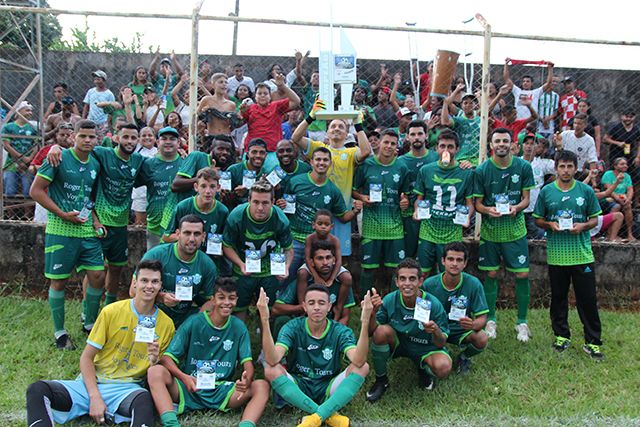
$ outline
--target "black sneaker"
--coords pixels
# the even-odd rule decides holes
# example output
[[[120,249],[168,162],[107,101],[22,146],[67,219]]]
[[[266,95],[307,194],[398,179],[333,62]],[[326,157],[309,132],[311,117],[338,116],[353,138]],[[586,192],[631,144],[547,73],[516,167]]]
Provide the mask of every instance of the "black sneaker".
[[[76,348],[68,334],[64,334],[62,335],[56,339],[56,348],[60,350],[75,350]]]
[[[422,369],[418,369],[418,379],[419,377],[418,386],[425,390],[433,390],[435,387],[435,381],[433,377],[429,375]]]
[[[366,394],[367,400],[372,403],[377,401],[382,398],[387,389],[389,385],[388,377],[386,375],[381,377],[376,377],[375,383],[373,385],[370,389]]]
[[[601,361],[604,359],[604,355],[601,351],[599,345],[591,344],[584,344],[583,346],[583,350],[593,359],[597,361]]]
[[[464,375],[469,373],[471,368],[472,362],[470,358],[463,356],[463,354],[461,354],[457,357],[456,362],[457,368],[456,372],[461,375]]]
[[[560,353],[563,352],[570,347],[571,342],[570,339],[564,337],[558,336],[557,335],[555,341],[552,345],[553,349]]]

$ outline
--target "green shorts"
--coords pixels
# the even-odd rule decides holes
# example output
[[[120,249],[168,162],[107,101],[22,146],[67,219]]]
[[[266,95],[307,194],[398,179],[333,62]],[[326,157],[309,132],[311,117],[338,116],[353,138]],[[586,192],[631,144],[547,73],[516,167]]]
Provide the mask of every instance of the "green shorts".
[[[378,268],[382,264],[386,267],[396,267],[401,261],[405,259],[406,254],[404,246],[404,239],[386,240],[363,239],[361,244],[362,258],[362,268],[369,269]]]
[[[60,236],[56,235],[45,234],[45,277],[51,279],[65,279],[70,277],[74,266],[76,271],[87,270],[104,270],[104,262],[101,245],[99,239],[95,237],[84,238]]]
[[[336,388],[346,377],[346,369],[334,377],[324,378],[313,378],[304,377],[288,373],[286,374],[298,385],[302,392],[311,398],[316,404],[321,404],[328,399]]]
[[[503,260],[506,270],[514,273],[525,272],[529,272],[529,256],[528,243],[526,237],[510,242],[498,243],[480,239],[479,250],[478,270],[493,271],[499,269],[501,259]]]
[[[124,266],[128,264],[128,234],[127,227],[117,227],[105,226],[107,234],[104,238],[100,240],[102,244],[102,250],[104,254],[104,257],[108,264],[116,266]]]
[[[432,271],[435,265],[439,272],[444,271],[441,261],[444,254],[444,250],[445,244],[431,242],[426,240],[420,240],[418,246],[418,260],[423,272],[427,273]]]
[[[233,274],[236,280],[237,294],[238,296],[237,305],[233,311],[244,311],[252,304],[254,297],[257,299],[261,286],[264,290],[269,298],[269,304],[272,305],[276,300],[276,296],[279,286],[279,282],[275,276],[266,276],[262,277],[244,276]]]
[[[416,258],[418,249],[418,244],[420,224],[422,224],[418,221],[414,221],[412,217],[403,217],[404,234],[404,238],[405,252],[406,257]]]
[[[403,344],[396,335],[395,347],[392,351],[392,358],[398,358],[403,357],[408,358],[414,362],[420,368],[427,363],[424,361],[429,357],[435,354],[443,354],[451,359],[449,352],[446,348],[440,348],[430,344],[421,345],[419,352],[409,349],[409,346]]]
[[[447,342],[458,346],[462,346],[465,339],[475,331],[472,330],[461,330],[457,331],[450,331],[450,333],[447,339]]]
[[[200,390],[193,393],[189,392],[184,384],[180,380],[176,379],[179,391],[179,399],[177,413],[181,414],[186,412],[204,409],[213,409],[225,412],[229,410],[228,403],[235,390],[235,383],[230,381],[216,381],[216,388],[211,390]]]

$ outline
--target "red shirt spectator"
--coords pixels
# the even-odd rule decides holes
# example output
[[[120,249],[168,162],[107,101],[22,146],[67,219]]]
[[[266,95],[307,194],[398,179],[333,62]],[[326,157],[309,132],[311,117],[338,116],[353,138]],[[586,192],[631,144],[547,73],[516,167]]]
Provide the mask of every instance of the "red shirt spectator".
[[[245,150],[247,150],[248,142],[255,138],[262,138],[267,144],[267,151],[271,152],[275,152],[277,143],[282,139],[282,126],[283,116],[290,108],[289,98],[284,98],[271,102],[263,107],[256,103],[249,106],[243,116],[248,124],[248,131],[244,142]]]

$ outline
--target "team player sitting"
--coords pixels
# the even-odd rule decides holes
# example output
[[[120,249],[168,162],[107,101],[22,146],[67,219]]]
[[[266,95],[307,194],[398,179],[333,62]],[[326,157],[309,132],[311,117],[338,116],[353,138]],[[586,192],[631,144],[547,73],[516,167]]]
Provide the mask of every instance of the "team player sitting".
[[[156,297],[162,286],[162,266],[159,261],[141,261],[138,266],[133,285],[135,298],[117,302],[105,307],[98,317],[87,340],[87,344],[80,358],[80,376],[74,381],[37,381],[27,388],[27,425],[32,426],[53,426],[54,421],[61,424],[78,417],[88,415],[98,424],[128,422],[130,426],[138,427],[155,425],[151,395],[141,385],[150,366],[155,365],[175,334],[172,320],[154,305]]]
[[[450,333],[446,341],[463,349],[456,360],[458,373],[467,373],[471,365],[470,357],[474,356],[482,352],[487,344],[488,338],[483,329],[487,321],[488,308],[481,282],[473,276],[464,272],[468,261],[468,250],[465,244],[461,242],[453,242],[445,245],[442,261],[445,272],[428,278],[422,285],[422,289],[434,296],[440,301],[448,315]]]
[[[265,376],[270,382],[274,390],[288,403],[310,414],[297,427],[319,427],[323,422],[332,427],[349,425],[349,419],[336,412],[350,402],[363,384],[370,367],[366,362],[368,350],[368,336],[367,332],[372,311],[371,295],[367,292],[362,303],[361,328],[357,344],[352,330],[346,326],[327,318],[332,306],[329,300],[329,292],[325,286],[310,285],[307,289],[303,305],[308,317],[298,317],[288,322],[282,329],[275,344],[270,331],[269,320],[268,298],[261,288],[257,306],[260,316],[262,332],[262,343],[266,361]],[[341,354],[345,354],[350,363],[345,370],[341,371]],[[289,372],[279,363],[288,352]]]
[[[263,412],[269,396],[269,384],[263,380],[253,380],[254,367],[252,362],[249,333],[244,323],[231,314],[238,300],[234,278],[218,278],[210,305],[213,310],[192,316],[180,327],[159,364],[149,370],[148,381],[155,405],[164,427],[174,427],[180,425],[177,419],[177,414],[200,409],[216,409],[224,412],[246,405],[239,427],[255,427]],[[232,381],[236,367],[238,363],[242,365],[243,371],[239,380]],[[177,411],[173,407],[177,403]]]
[[[372,354],[376,380],[374,384],[367,394],[367,398],[371,403],[379,400],[389,386],[387,371],[388,360],[393,357],[409,357],[418,367],[419,385],[427,391],[434,388],[434,376],[443,379],[450,373],[452,366],[451,359],[445,347],[449,331],[447,316],[442,305],[437,298],[420,289],[421,270],[417,261],[408,257],[398,265],[396,272],[398,290],[389,293],[382,299],[374,289],[372,299],[373,309],[369,326],[369,332],[373,337]]]

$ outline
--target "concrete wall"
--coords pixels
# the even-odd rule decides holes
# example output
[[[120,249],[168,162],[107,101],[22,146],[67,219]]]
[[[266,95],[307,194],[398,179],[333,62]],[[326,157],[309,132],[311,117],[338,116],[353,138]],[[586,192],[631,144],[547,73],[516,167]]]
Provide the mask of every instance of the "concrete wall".
[[[0,221],[0,283],[8,283],[10,290],[22,288],[41,295],[46,288],[46,281],[43,276],[44,260],[44,227],[33,223]],[[596,270],[600,303],[607,306],[621,308],[640,308],[640,288],[637,283],[640,276],[640,245],[601,243],[595,243]],[[545,305],[549,299],[549,288],[546,261],[545,242],[530,242],[530,251],[532,295],[534,305]],[[146,239],[144,230],[131,227],[129,233],[130,268],[126,273],[128,278],[132,271],[131,267],[140,259],[146,248]],[[510,274],[505,281],[510,285],[502,286],[501,299],[503,305],[509,305],[514,302],[513,291],[513,278]],[[356,280],[359,276],[360,270],[358,259],[359,245],[354,241],[354,257],[349,261],[347,266],[353,273]],[[471,244],[472,255],[467,272],[482,277],[475,267],[477,259],[477,244]],[[74,275],[72,282],[78,284],[80,279]]]

